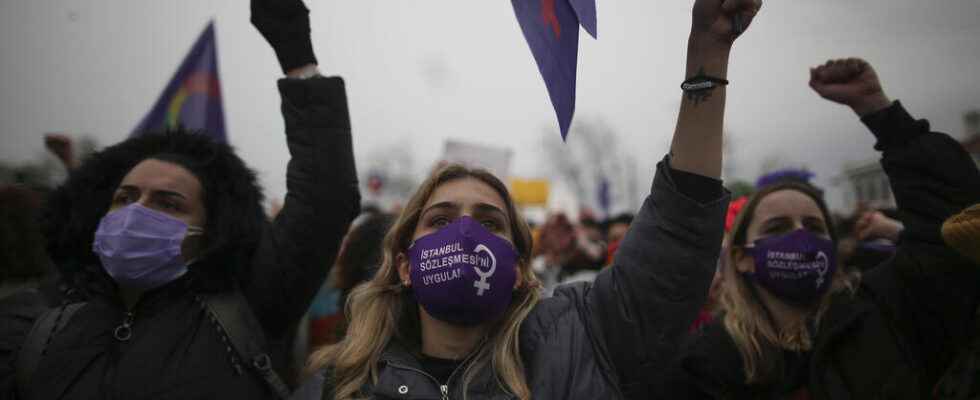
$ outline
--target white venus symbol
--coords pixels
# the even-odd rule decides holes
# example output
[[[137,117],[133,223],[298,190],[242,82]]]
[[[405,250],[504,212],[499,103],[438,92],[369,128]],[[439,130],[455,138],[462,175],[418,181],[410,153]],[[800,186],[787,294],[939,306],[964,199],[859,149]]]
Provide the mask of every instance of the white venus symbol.
[[[484,291],[490,289],[490,285],[486,280],[494,274],[496,267],[496,260],[494,255],[484,244],[478,244],[474,250],[475,253],[485,252],[489,256],[491,261],[489,270],[487,272],[483,272],[479,266],[475,264],[474,269],[478,276],[480,276],[480,280],[475,282],[474,283],[474,287],[478,288],[477,295],[482,296]]]
[[[816,285],[818,289],[823,283],[825,279],[824,275],[828,272],[829,268],[829,260],[826,254],[822,251],[817,254],[817,260],[819,264],[817,266],[818,279],[816,281]]]

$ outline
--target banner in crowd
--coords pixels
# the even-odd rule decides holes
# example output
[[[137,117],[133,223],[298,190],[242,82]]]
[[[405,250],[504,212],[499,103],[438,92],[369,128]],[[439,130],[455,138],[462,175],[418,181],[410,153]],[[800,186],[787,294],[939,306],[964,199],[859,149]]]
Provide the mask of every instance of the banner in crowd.
[[[134,136],[147,132],[159,131],[180,126],[192,130],[201,130],[215,139],[223,142],[227,140],[219,79],[214,22],[211,21],[199,37],[152,108],[133,131],[130,136]]]
[[[509,182],[510,186],[511,195],[517,205],[524,207],[535,207],[533,206],[543,207],[547,205],[550,188],[550,182],[545,179],[533,179],[511,178]]]
[[[568,133],[574,112],[575,102],[579,24],[594,38],[597,38],[596,0],[511,0],[517,19],[543,78],[553,106],[557,115],[561,135],[564,141]]]
[[[504,182],[509,176],[509,169],[513,153],[511,149],[507,148],[491,146],[449,139],[445,143],[442,161],[449,163],[457,163],[472,167],[482,168],[488,170]]]

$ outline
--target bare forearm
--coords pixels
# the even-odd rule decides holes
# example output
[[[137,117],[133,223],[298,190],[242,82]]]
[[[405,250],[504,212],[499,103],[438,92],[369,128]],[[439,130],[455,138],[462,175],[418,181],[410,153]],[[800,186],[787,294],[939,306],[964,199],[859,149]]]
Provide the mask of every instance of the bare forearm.
[[[681,105],[671,147],[671,167],[680,170],[718,179],[721,173],[722,161],[723,126],[726,96],[726,88],[722,86],[703,93],[682,93]],[[706,45],[693,35],[689,39],[685,79],[700,75],[723,79],[727,79],[727,74],[730,46]]]

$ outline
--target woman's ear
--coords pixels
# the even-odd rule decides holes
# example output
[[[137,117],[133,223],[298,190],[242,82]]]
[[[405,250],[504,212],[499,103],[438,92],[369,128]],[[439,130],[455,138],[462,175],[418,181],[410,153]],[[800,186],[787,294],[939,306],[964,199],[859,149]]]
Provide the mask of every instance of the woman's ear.
[[[400,280],[403,287],[410,287],[411,285],[410,265],[407,258],[404,253],[399,253],[396,259],[396,263]]]
[[[747,273],[755,273],[755,261],[753,257],[741,247],[735,247],[732,251],[732,259],[734,263],[734,266],[737,272],[742,274]]]

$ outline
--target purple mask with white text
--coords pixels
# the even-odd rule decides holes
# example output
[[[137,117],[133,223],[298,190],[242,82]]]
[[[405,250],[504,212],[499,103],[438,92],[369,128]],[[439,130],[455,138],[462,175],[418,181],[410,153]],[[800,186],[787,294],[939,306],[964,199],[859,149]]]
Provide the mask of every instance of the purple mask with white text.
[[[832,241],[805,230],[799,229],[784,235],[763,238],[755,241],[754,246],[744,248],[755,260],[755,272],[745,274],[751,279],[781,299],[800,305],[810,305],[817,301],[831,286],[832,278],[837,267],[836,258],[836,247]]]
[[[415,298],[427,313],[440,320],[460,325],[474,325],[500,317],[511,303],[516,277],[517,252],[510,242],[492,233],[471,217],[463,216],[438,231],[417,239],[409,249],[411,268],[411,281]]]

